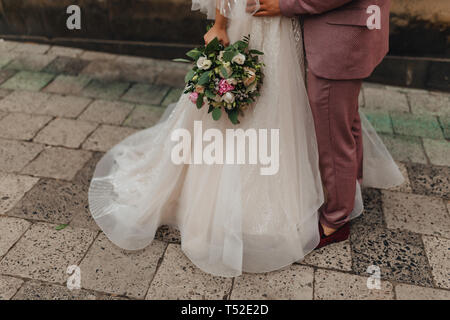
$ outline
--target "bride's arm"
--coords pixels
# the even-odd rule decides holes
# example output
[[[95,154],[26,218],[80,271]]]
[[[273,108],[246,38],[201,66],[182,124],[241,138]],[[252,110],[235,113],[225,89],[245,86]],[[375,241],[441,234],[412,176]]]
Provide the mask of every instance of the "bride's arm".
[[[220,14],[220,10],[216,9],[216,15],[215,22],[213,26],[204,36],[205,45],[206,44],[207,44],[216,37],[218,38],[221,43],[225,46],[229,46],[229,40],[226,28],[227,28],[228,19],[222,15]]]

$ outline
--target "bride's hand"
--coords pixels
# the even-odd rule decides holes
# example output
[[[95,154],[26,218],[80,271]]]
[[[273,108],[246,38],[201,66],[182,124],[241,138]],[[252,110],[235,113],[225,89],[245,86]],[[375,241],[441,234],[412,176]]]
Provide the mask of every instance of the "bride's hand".
[[[204,40],[206,45],[215,38],[217,37],[220,42],[225,46],[228,46],[230,42],[229,41],[228,35],[226,29],[226,27],[222,26],[220,26],[216,23],[204,36]]]

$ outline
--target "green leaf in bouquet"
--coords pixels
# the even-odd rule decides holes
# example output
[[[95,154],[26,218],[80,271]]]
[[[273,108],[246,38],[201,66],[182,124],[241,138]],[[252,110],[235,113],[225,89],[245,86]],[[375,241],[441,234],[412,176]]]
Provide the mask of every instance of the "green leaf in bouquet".
[[[228,78],[229,76],[229,75],[226,69],[222,66],[220,68],[221,73],[224,78]]]
[[[212,110],[212,115],[213,119],[217,121],[218,120],[221,118],[222,112],[221,108],[214,108],[213,112]]]
[[[185,79],[185,83],[187,83],[192,80],[196,73],[194,70],[191,70],[186,74]]]
[[[242,41],[238,41],[233,45],[238,51],[242,51],[245,50],[248,46],[249,45],[248,42]]]
[[[202,108],[203,104],[204,94],[199,94],[197,100],[196,105],[198,109]]]
[[[177,58],[172,60],[174,62],[190,63],[193,61],[190,60],[181,58]]]
[[[235,55],[239,54],[237,53],[240,53],[235,50],[227,50],[229,51],[225,51],[223,55],[223,60],[226,62],[231,62]]]
[[[201,52],[198,48],[194,48],[196,49],[193,49],[186,53],[186,55],[196,61],[197,61],[199,57],[203,54],[202,51]]]
[[[206,97],[211,98],[209,99],[213,99],[215,98],[215,94],[209,90],[206,90],[205,93]]]
[[[228,112],[228,117],[233,124],[235,124],[235,125],[240,123],[238,119],[238,117],[239,113],[237,109],[233,109],[232,111]]]
[[[205,49],[205,52],[207,55],[214,52],[219,50],[220,48],[220,42],[218,38],[216,37],[211,41],[209,42]]]
[[[264,55],[264,53],[260,51],[253,49],[248,51],[250,52],[248,53],[252,54],[259,55]]]
[[[200,85],[204,85],[208,83],[209,82],[209,78],[211,73],[211,71],[206,71],[208,72],[204,72],[200,77],[198,81],[199,86]]]

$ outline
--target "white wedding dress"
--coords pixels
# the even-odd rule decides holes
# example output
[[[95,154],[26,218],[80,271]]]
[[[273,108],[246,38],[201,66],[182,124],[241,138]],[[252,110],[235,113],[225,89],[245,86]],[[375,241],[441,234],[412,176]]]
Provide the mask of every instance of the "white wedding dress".
[[[301,34],[298,22],[284,17],[258,18],[244,13],[244,8],[236,3],[232,10],[242,10],[230,21],[228,32],[231,43],[251,34],[250,47],[264,52],[265,77],[259,100],[246,113],[240,124],[234,127],[225,115],[218,121],[214,121],[204,108],[199,111],[186,95],[182,95],[177,104],[170,107],[157,125],[132,135],[111,149],[98,164],[89,191],[89,206],[94,219],[112,242],[125,249],[134,250],[142,249],[151,243],[159,226],[172,225],[180,230],[182,250],[195,265],[206,272],[220,276],[237,276],[244,272],[264,272],[276,270],[302,259],[319,244],[318,223],[318,210],[324,200],[318,164],[318,154],[313,121],[305,87]],[[174,164],[171,159],[172,148],[179,142],[170,140],[172,131],[181,127],[193,132],[194,121],[202,121],[203,131],[214,127],[224,133],[226,129],[279,129],[279,172],[274,175],[260,175],[260,164]],[[402,177],[395,164],[373,129],[366,123],[364,134],[366,153],[365,184],[378,187],[391,186],[402,182]],[[207,7],[213,0],[194,0],[194,9],[214,10],[214,5]],[[362,212],[361,196],[359,191],[355,201],[354,217]]]

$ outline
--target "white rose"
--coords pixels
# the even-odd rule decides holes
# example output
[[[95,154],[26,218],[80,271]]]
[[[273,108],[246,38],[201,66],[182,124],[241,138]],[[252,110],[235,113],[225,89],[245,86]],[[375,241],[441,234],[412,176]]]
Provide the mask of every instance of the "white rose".
[[[222,97],[222,99],[225,103],[229,104],[232,104],[235,100],[235,95],[233,93],[229,92],[225,93]]]
[[[207,59],[206,57],[202,56],[197,61],[197,67],[200,69],[204,70],[208,70],[212,65],[212,61]]]
[[[242,65],[244,64],[246,59],[245,55],[244,55],[240,53],[236,55],[235,55],[232,60],[232,62],[237,64]]]

